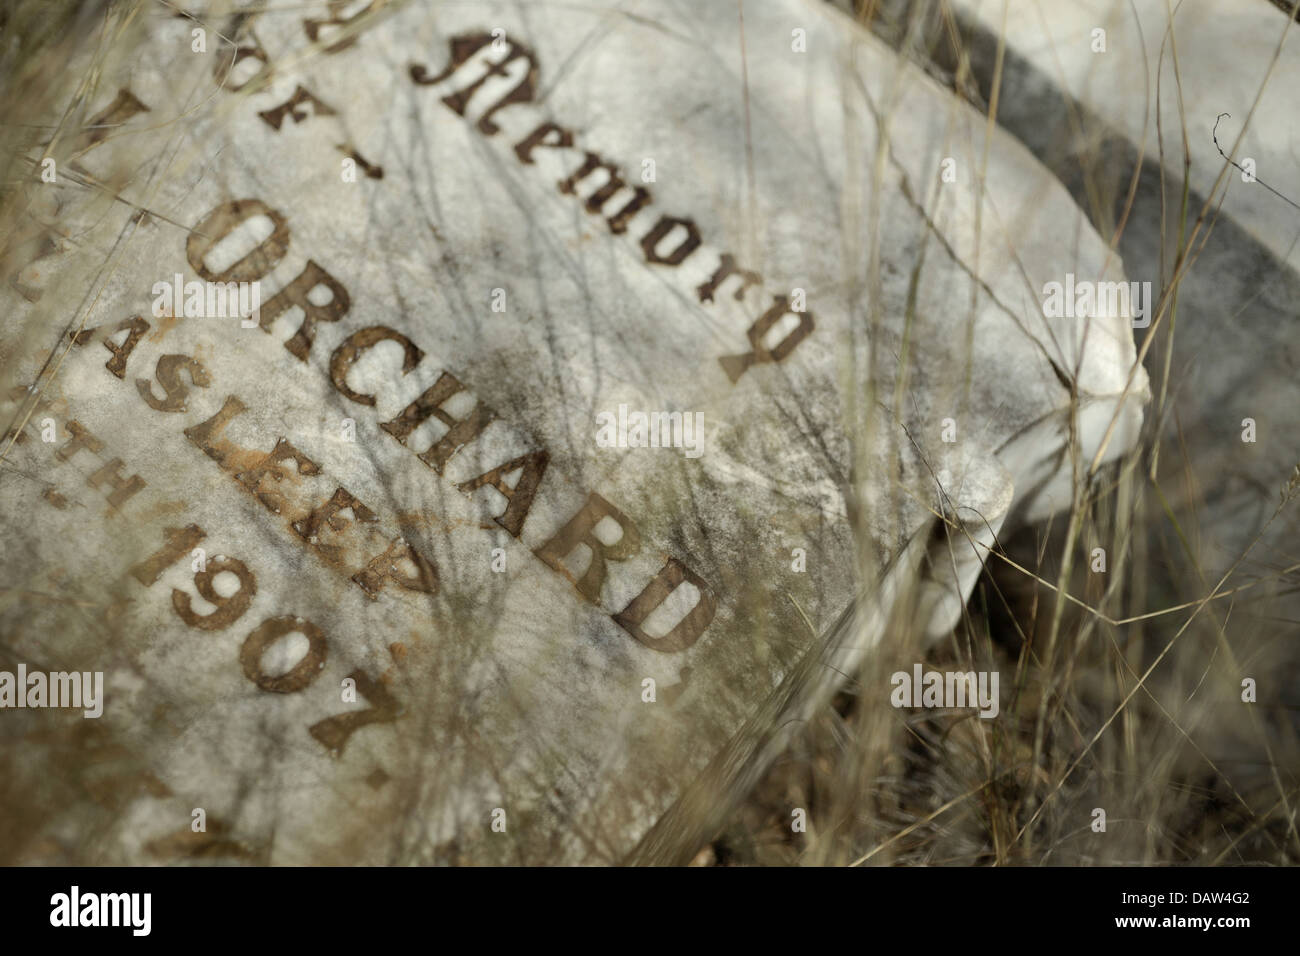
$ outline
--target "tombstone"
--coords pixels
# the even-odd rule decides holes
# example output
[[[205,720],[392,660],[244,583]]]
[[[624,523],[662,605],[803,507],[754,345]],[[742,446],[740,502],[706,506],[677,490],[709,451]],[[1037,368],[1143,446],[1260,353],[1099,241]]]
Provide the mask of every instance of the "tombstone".
[[[1172,8],[1160,1],[1071,4],[1041,18],[1031,3],[1000,4],[958,0],[950,8],[970,60],[963,90],[977,102],[988,97],[1002,39],[999,122],[1056,172],[1103,235],[1114,235],[1131,279],[1151,281],[1157,298],[1170,287],[1182,243],[1192,251],[1181,260],[1177,299],[1135,335],[1156,396],[1148,412],[1155,452],[1143,467],[1150,519],[1138,548],[1151,556],[1143,568],[1149,584],[1139,613],[1226,593],[1199,613],[1165,669],[1171,694],[1187,697],[1198,686],[1199,716],[1182,715],[1187,728],[1203,725],[1186,763],[1200,773],[1208,754],[1239,793],[1257,792],[1260,813],[1277,801],[1275,767],[1293,763],[1300,666],[1289,624],[1300,615],[1289,554],[1300,523],[1294,504],[1300,454],[1291,433],[1300,393],[1295,325],[1300,294],[1300,170],[1294,149],[1292,92],[1300,80],[1300,40],[1289,3],[1187,1]],[[1268,672],[1270,724],[1258,724],[1239,707],[1242,680]],[[897,45],[902,37],[885,23],[940,15],[937,5],[884,4],[873,29]],[[1164,614],[1143,627],[1150,646],[1164,647],[1188,619]],[[911,54],[942,75],[953,76],[955,65],[940,42]],[[1094,53],[1087,38],[1098,27],[1109,35],[1106,53]],[[1184,185],[1187,189],[1185,226],[1179,231]],[[1118,632],[1123,647],[1135,631]]]
[[[781,744],[775,728],[818,706],[899,621],[922,642],[951,629],[997,535],[1070,506],[1073,458],[1107,467],[1134,445],[1149,392],[1123,308],[1048,316],[1042,290],[1053,282],[1124,283],[1124,268],[1053,176],[1018,142],[833,8],[784,1],[743,6],[653,4],[653,18],[604,2],[524,16],[514,3],[376,9],[354,20],[251,14],[208,23],[212,50],[192,52],[189,19],[148,18],[104,72],[122,85],[110,137],[54,141],[61,171],[75,146],[86,174],[61,176],[63,226],[79,242],[51,259],[40,298],[2,288],[16,350],[7,363],[3,551],[8,645],[32,666],[105,673],[105,711],[94,723],[36,710],[6,715],[25,743],[6,763],[19,804],[7,860],[132,863],[198,858],[289,864],[673,860],[694,832],[681,809],[758,771]],[[45,415],[57,420],[59,443],[32,441]],[[207,832],[188,830],[192,807],[206,810]]]

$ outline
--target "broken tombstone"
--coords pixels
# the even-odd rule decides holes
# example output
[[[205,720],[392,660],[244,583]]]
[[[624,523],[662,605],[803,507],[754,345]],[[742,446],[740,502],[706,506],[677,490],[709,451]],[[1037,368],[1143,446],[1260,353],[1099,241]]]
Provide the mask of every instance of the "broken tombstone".
[[[506,3],[442,6],[372,4],[355,16],[234,9],[105,25],[125,30],[93,88],[68,87],[49,107],[77,118],[26,153],[31,174],[11,218],[55,248],[6,287],[3,609],[8,654],[31,669],[104,673],[104,714],[93,722],[52,709],[4,712],[10,794],[2,853],[8,862],[595,863],[673,858],[655,825],[709,772],[747,774],[771,756],[741,732],[757,713],[799,713],[825,699],[906,606],[908,625],[934,639],[951,628],[999,532],[1070,507],[1083,464],[1115,462],[1136,440],[1148,391],[1125,308],[1049,318],[1038,291],[1049,281],[1127,282],[1121,263],[1061,186],[1021,144],[836,10],[806,2],[682,6],[650,1],[534,12]],[[68,75],[99,58],[89,28]],[[38,176],[47,153],[58,177]]]

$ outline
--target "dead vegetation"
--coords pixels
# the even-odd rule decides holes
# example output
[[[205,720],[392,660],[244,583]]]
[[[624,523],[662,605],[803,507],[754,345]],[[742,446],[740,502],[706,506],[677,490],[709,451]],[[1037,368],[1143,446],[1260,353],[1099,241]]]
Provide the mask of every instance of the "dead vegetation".
[[[1156,165],[1170,178],[1159,189],[1168,199],[1164,279],[1156,319],[1142,344],[1155,392],[1142,447],[1118,466],[1097,470],[1080,461],[1073,508],[1048,527],[1029,528],[999,543],[955,633],[928,650],[901,613],[862,672],[849,675],[832,704],[795,730],[783,752],[748,793],[718,794],[719,802],[738,805],[712,840],[672,847],[673,855],[707,865],[908,865],[1293,864],[1300,860],[1300,741],[1295,730],[1300,648],[1290,607],[1300,563],[1279,532],[1294,520],[1296,479],[1257,492],[1269,507],[1223,572],[1203,567],[1198,538],[1219,505],[1200,490],[1219,463],[1192,458],[1181,434],[1179,403],[1196,399],[1181,392],[1174,347],[1179,288],[1216,226],[1214,195],[1198,205],[1178,177],[1179,138],[1189,135],[1186,117],[1166,117]],[[37,1],[7,5],[0,15],[0,32],[8,41],[1,61],[6,193],[1,222],[5,282],[25,261],[25,249],[58,223],[29,208],[11,183],[28,175],[36,127],[68,90],[58,65],[68,46],[110,16],[126,24],[125,5]],[[969,101],[990,110],[999,57],[985,39],[969,39],[943,2],[876,5],[869,0],[857,16],[911,51]],[[889,675],[917,661],[937,669],[996,670],[1003,674],[1004,709],[993,721],[953,712],[894,709],[889,700]],[[1100,231],[1121,240],[1135,180],[1116,175],[1099,149],[1071,171]],[[23,330],[7,330],[0,360],[9,358],[26,335],[43,335],[49,315]],[[1243,677],[1268,678],[1270,689],[1253,705],[1241,703]],[[1112,562],[1104,576],[1089,572],[1092,548],[1104,547]],[[790,817],[795,808],[807,810],[807,832],[793,832]],[[1106,810],[1106,832],[1092,830],[1096,807]],[[73,98],[83,113],[94,89],[85,88]],[[70,129],[88,117],[68,114]]]

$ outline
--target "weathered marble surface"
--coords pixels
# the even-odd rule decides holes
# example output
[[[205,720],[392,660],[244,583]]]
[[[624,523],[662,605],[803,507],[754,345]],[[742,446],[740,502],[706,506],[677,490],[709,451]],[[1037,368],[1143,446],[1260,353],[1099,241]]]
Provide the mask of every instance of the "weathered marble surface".
[[[211,27],[266,58],[247,54],[223,88],[231,46],[191,51],[192,22],[152,17],[120,76],[104,78],[86,116],[127,88],[148,109],[124,120],[79,161],[95,179],[114,183],[123,201],[107,201],[68,174],[32,188],[33,211],[60,204],[58,252],[0,291],[6,319],[6,424],[23,425],[21,442],[5,445],[2,570],[5,655],[30,666],[103,670],[109,687],[98,723],[51,711],[0,712],[8,743],[4,858],[32,862],[161,862],[193,857],[278,863],[620,861],[859,594],[877,624],[910,582],[929,576],[917,625],[940,634],[978,571],[978,554],[957,542],[958,565],[923,560],[935,511],[963,519],[985,545],[1005,520],[1029,520],[1068,504],[1069,377],[1077,378],[1084,460],[1116,418],[1108,459],[1135,441],[1147,388],[1125,319],[1046,320],[1037,290],[1067,274],[1121,280],[1121,266],[1056,181],[1013,139],[821,3],[746,3],[743,48],[734,5],[483,3],[391,6],[344,48],[307,55],[309,11],[211,19]],[[303,312],[244,329],[236,318],[157,318],[150,313],[153,283],[217,272],[246,253],[206,243],[232,200],[283,217],[282,257],[245,259],[246,278],[263,277],[263,318],[276,295],[314,263],[335,282],[334,312],[297,340]],[[199,525],[209,565],[229,555],[256,581],[256,595],[227,625],[209,630],[187,546],[151,580],[166,529]],[[703,413],[707,443],[699,458],[674,449],[598,448],[595,417],[619,407]],[[497,417],[442,460],[443,425],[425,425],[404,443],[383,430],[446,371]],[[595,493],[635,524],[639,549],[609,561],[602,582],[589,574],[584,550],[546,560],[549,543]],[[615,621],[671,558],[706,585],[674,592],[684,648],[655,648]],[[489,488],[458,488],[512,458],[545,449],[548,464],[521,527],[501,527],[506,498]],[[585,150],[614,163],[652,198],[613,232],[632,188],[592,204],[601,173],[560,186],[582,168]],[[370,564],[400,537],[437,568],[418,585]],[[365,706],[341,703],[340,682],[352,674],[382,719],[348,734],[320,724]],[[181,372],[178,407],[154,408],[164,355],[191,356],[206,385]],[[366,506],[334,527],[299,530],[341,487]],[[662,216],[679,217],[698,229],[699,246],[668,260],[686,226],[646,243]],[[706,302],[700,293],[728,253],[762,280],[733,278]],[[441,82],[456,39],[503,33]],[[109,460],[146,484],[110,505]],[[235,397],[243,405],[219,439],[197,431]],[[300,630],[256,658],[264,620]],[[342,161],[352,151],[383,173],[344,181]],[[463,100],[485,57],[504,73]],[[308,462],[266,470],[283,439]],[[796,288],[808,311],[763,316]],[[841,663],[849,664],[880,635],[866,626]],[[72,421],[101,443],[98,451],[70,444]],[[127,355],[121,321],[149,323]],[[205,808],[209,833],[190,833],[191,809]],[[463,419],[473,401],[461,394],[445,406]],[[275,112],[303,88],[297,118]],[[807,572],[792,571],[792,549],[806,549]],[[506,833],[492,832],[492,810],[506,810]],[[58,442],[44,443],[40,423],[53,418]],[[792,50],[792,30],[806,30],[806,53]],[[942,182],[944,158],[955,158],[956,182]],[[654,678],[657,700],[642,702],[643,679]]]
[[[1172,506],[1197,512],[1196,557],[1211,578],[1230,566],[1259,534],[1296,462],[1296,448],[1288,433],[1299,400],[1295,326],[1300,223],[1296,152],[1298,123],[1291,94],[1300,78],[1300,32],[1272,2],[1188,0],[1172,9],[1161,0],[1090,0],[1050,10],[1018,0],[1005,5],[984,0],[960,0],[952,5],[967,38],[979,87],[991,76],[997,37],[1005,37],[1001,123],[1065,179],[1072,192],[1108,230],[1118,226],[1131,187],[1134,195],[1117,242],[1131,278],[1156,283],[1169,280],[1176,259],[1185,144],[1189,187],[1187,229],[1207,210],[1178,298],[1168,394],[1161,430],[1174,454],[1190,461],[1196,482],[1164,482]],[[1270,548],[1294,535],[1291,515],[1268,529]],[[1260,440],[1252,445],[1240,442],[1243,417],[1256,420]],[[1243,169],[1229,166],[1225,153],[1239,166],[1252,159],[1258,181],[1246,183]],[[1163,366],[1166,339],[1159,340],[1147,360]],[[1095,50],[1098,29],[1105,31],[1105,51]]]
[[[1218,637],[1234,681],[1263,672],[1268,733],[1233,719],[1211,719],[1197,742],[1204,752],[1232,767],[1242,788],[1250,771],[1271,782],[1275,768],[1288,773],[1296,761],[1284,755],[1281,741],[1294,741],[1300,674],[1294,639],[1300,604],[1294,585],[1294,539],[1300,524],[1294,504],[1278,509],[1300,459],[1294,428],[1300,393],[1297,317],[1300,313],[1300,183],[1294,91],[1300,75],[1300,31],[1276,5],[1262,0],[1113,2],[1096,0],[1047,8],[1024,1],[957,0],[952,6],[976,78],[969,85],[987,93],[1003,38],[999,122],[1055,171],[1105,234],[1123,225],[1116,242],[1131,278],[1168,284],[1178,255],[1180,206],[1187,179],[1187,235],[1202,220],[1176,300],[1164,318],[1137,335],[1153,377],[1152,442],[1159,452],[1146,470],[1155,516],[1145,534],[1150,608],[1157,609],[1222,590],[1245,589],[1234,599],[1209,606],[1196,627]],[[1148,625],[1159,647],[1183,622],[1171,615]],[[1197,668],[1181,692],[1189,696],[1203,668]],[[1105,53],[1096,49],[1097,29],[1105,30]],[[1243,441],[1248,419],[1255,441]],[[1257,181],[1246,181],[1249,159]]]

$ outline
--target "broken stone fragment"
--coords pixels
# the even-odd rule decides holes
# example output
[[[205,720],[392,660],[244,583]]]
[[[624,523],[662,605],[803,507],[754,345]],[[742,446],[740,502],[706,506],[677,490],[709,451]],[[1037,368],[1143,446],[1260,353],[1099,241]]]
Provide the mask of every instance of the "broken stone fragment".
[[[1248,611],[1206,605],[1189,633],[1204,630],[1221,650],[1221,673],[1189,646],[1158,675],[1174,682],[1184,662],[1199,685],[1209,673],[1219,680],[1221,701],[1206,702],[1214,733],[1200,736],[1190,761],[1232,761],[1235,791],[1248,791],[1252,773],[1268,787],[1279,758],[1275,740],[1238,720],[1243,682],[1267,671],[1273,705],[1295,714],[1298,659],[1286,628],[1300,613],[1288,555],[1300,525],[1293,503],[1298,450],[1292,428],[1300,398],[1294,330],[1300,293],[1300,260],[1294,92],[1300,79],[1300,35],[1288,5],[1250,0],[1068,4],[1044,14],[1036,3],[959,0],[950,4],[880,4],[874,26],[884,34],[914,16],[951,17],[968,58],[965,87],[989,93],[994,75],[1000,76],[998,122],[1059,175],[1104,235],[1114,235],[1131,280],[1149,283],[1167,305],[1135,331],[1157,394],[1142,487],[1159,519],[1144,523],[1139,547],[1164,556],[1138,569],[1146,592],[1144,612],[1243,588],[1251,594]],[[1151,621],[1148,638],[1163,644],[1185,623],[1173,616]],[[911,51],[918,60],[951,62],[949,46],[942,42]]]
[[[1162,483],[1168,503],[1183,520],[1196,522],[1195,563],[1214,579],[1250,547],[1280,547],[1297,530],[1290,514],[1263,528],[1298,459],[1294,444],[1283,440],[1300,397],[1291,331],[1299,292],[1293,91],[1300,80],[1300,32],[1278,5],[1252,0],[1187,0],[1172,9],[1162,0],[1117,4],[1095,0],[1064,6],[1043,17],[1033,3],[956,0],[950,10],[967,43],[969,85],[988,92],[999,48],[1004,51],[998,121],[1060,175],[1105,233],[1114,232],[1131,280],[1150,283],[1157,297],[1170,283],[1180,244],[1195,235],[1177,297],[1155,330],[1151,314],[1138,329],[1139,344],[1161,357],[1171,347],[1161,461],[1191,461],[1196,480]],[[940,16],[938,7],[887,2],[872,26],[889,34],[914,16]],[[1186,226],[1180,235],[1169,216],[1182,191],[1185,159],[1188,191]],[[1247,419],[1270,439],[1243,443]],[[940,61],[949,56],[941,42],[924,52]]]

